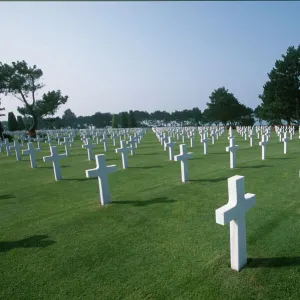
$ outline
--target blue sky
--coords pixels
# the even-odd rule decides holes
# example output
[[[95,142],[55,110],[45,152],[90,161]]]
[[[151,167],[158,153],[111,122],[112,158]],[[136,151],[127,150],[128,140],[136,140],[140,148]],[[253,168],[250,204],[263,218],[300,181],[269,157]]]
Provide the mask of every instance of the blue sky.
[[[196,107],[204,109],[212,91],[218,87],[225,86],[243,103],[253,108],[259,103],[258,95],[267,79],[267,74],[289,46],[299,44],[300,12],[300,2],[286,2],[63,2],[28,2],[24,3],[8,2],[0,2],[0,61],[7,63],[17,60],[25,60],[31,65],[35,64],[43,70],[45,87],[44,91],[58,89],[69,96],[69,102],[59,110],[58,115],[62,115],[65,109],[70,108],[77,115],[90,115],[96,112],[116,112],[132,109],[152,111],[159,110],[173,111]],[[19,100],[2,97],[2,101],[7,111],[16,111]]]

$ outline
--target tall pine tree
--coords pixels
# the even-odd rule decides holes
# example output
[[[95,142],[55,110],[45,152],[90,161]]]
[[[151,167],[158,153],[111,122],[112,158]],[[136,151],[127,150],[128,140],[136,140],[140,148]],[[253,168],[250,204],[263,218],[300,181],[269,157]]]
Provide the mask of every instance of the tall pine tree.
[[[17,116],[18,129],[22,131],[23,130],[25,130],[25,124],[23,120],[22,116]]]
[[[129,128],[133,128],[137,126],[136,121],[134,114],[132,110],[130,110],[128,116],[128,126]]]
[[[13,112],[9,112],[8,115],[8,130],[11,131],[17,131],[18,129],[18,123],[16,118]]]
[[[112,125],[111,123],[112,128],[117,128],[118,126],[118,125],[115,114],[113,114],[112,119]]]

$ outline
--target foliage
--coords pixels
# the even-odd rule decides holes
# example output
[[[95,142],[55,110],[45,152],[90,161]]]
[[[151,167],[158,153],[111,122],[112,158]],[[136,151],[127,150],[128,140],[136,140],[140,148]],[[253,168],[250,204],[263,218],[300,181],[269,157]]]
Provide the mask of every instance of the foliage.
[[[130,110],[128,116],[128,126],[129,128],[133,128],[137,127],[137,123],[133,112],[134,111]]]
[[[9,112],[8,115],[8,130],[11,131],[16,131],[20,128],[18,128],[18,123],[16,118],[13,112]]]
[[[116,116],[117,115],[113,114],[112,119],[112,125],[111,123],[112,128],[117,128],[118,127],[117,118],[116,120]]]
[[[70,110],[72,109],[69,109],[65,110],[63,115],[62,118],[62,123],[67,126],[74,127],[76,122],[76,117],[75,113]]]
[[[23,120],[22,116],[17,116],[18,128],[18,129],[22,131],[23,130],[25,130],[25,124]]]
[[[282,59],[276,60],[275,65],[268,75],[269,80],[265,84],[263,87],[263,93],[258,97],[262,100],[261,113],[265,119],[272,123],[281,122],[281,120],[285,120],[288,124],[293,123],[297,123],[299,126],[300,118],[300,45],[297,48],[293,47],[289,47],[285,55],[282,55]]]
[[[120,115],[120,124],[121,128],[128,128],[128,113],[126,112],[121,112]]]
[[[31,129],[29,130],[34,132],[37,128],[38,121],[38,117],[46,116],[55,114],[60,105],[64,104],[68,101],[68,96],[62,96],[60,90],[47,92],[43,94],[40,100],[36,99],[38,91],[42,89],[44,86],[40,81],[43,74],[42,70],[38,69],[36,65],[29,67],[25,61],[12,62],[11,65],[0,63],[0,94],[4,94],[6,95],[10,94],[21,101],[23,106],[18,108],[18,112],[24,116],[32,116],[33,122]]]

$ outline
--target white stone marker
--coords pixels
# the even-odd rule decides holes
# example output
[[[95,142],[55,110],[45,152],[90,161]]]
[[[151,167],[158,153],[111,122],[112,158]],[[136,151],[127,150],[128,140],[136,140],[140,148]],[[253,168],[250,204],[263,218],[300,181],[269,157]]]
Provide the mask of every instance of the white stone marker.
[[[94,146],[96,145],[92,144],[91,139],[89,138],[86,139],[86,144],[82,145],[82,148],[86,148],[87,150],[88,155],[88,159],[89,161],[93,160],[93,155],[92,148],[96,147]]]
[[[215,140],[216,134],[214,130],[211,131],[211,136],[212,144],[214,145],[215,144]]]
[[[166,143],[166,147],[169,148],[169,157],[170,161],[173,161],[174,159],[174,147],[176,144],[176,142],[172,142],[172,138],[170,136],[168,139],[168,143]]]
[[[247,263],[247,256],[246,233],[246,224],[245,220],[246,212],[256,204],[256,198],[255,194],[245,193],[244,176],[240,176],[236,175],[228,179],[228,189],[229,199],[228,203],[224,206],[220,208],[215,211],[216,215],[216,224],[224,225],[230,222],[230,244],[231,266],[232,270],[240,271]]]
[[[193,148],[194,146],[194,137],[192,134],[190,137],[190,147]]]
[[[39,149],[43,150],[42,149],[41,144],[41,141],[43,141],[43,139],[41,139],[39,135],[37,135],[36,140],[38,148]]]
[[[187,182],[188,180],[188,159],[192,159],[193,157],[193,153],[189,152],[188,154],[187,152],[187,148],[185,144],[181,144],[180,147],[180,154],[173,157],[175,161],[180,161],[181,163],[181,176],[182,182]]]
[[[94,169],[86,170],[86,177],[90,178],[94,177],[98,177],[99,188],[100,194],[100,202],[102,206],[111,202],[110,196],[110,192],[108,180],[108,174],[112,173],[117,171],[116,165],[114,165],[106,166],[105,154],[100,154],[95,156],[96,162],[96,166],[98,166]]]
[[[254,136],[252,129],[249,134],[250,143],[250,147],[253,147],[253,139],[255,135]]]
[[[230,152],[230,168],[235,168],[236,166],[236,150],[238,150],[239,146],[237,145],[235,145],[235,138],[231,137],[233,138],[230,138],[229,143],[230,141],[230,146],[226,147],[226,152]]]
[[[62,179],[60,164],[60,160],[67,157],[67,155],[65,154],[59,154],[58,151],[58,147],[56,146],[50,146],[51,156],[47,156],[43,157],[43,161],[46,162],[53,162],[53,169],[56,182]]]
[[[287,136],[287,132],[284,133],[284,138],[282,140],[284,144],[284,154],[287,154],[288,147],[288,143],[289,139]]]
[[[201,140],[203,144],[204,148],[204,155],[207,155],[208,153],[208,143],[210,139],[210,138],[207,137],[206,134],[203,134],[203,139]]]
[[[11,154],[10,148],[10,144],[7,138],[6,138],[4,142],[4,143],[1,144],[5,147],[7,155],[8,156],[12,155]]]
[[[68,137],[64,137],[64,141],[59,144],[65,146],[65,152],[66,156],[69,156],[70,154],[70,147],[72,144],[72,142],[70,142]]]
[[[126,147],[126,141],[120,141],[120,148],[115,149],[116,153],[121,153],[122,161],[122,165],[123,169],[129,168],[128,167],[128,157],[127,153],[130,151],[130,147]]]
[[[266,154],[266,146],[268,142],[267,143],[267,139],[266,135],[262,135],[262,141],[259,142],[259,146],[263,147],[262,148],[262,160],[265,160]]]
[[[28,154],[30,158],[31,166],[31,168],[37,168],[36,156],[36,152],[40,152],[41,150],[37,148],[37,149],[34,148],[34,144],[31,142],[29,142],[28,145],[28,149],[22,151],[23,156]]]
[[[19,144],[17,140],[15,140],[14,143],[14,145],[9,147],[11,151],[12,150],[15,150],[16,155],[16,159],[17,161],[21,161],[22,160],[21,151],[22,146]]]
[[[107,142],[110,140],[105,136],[107,135],[103,135],[103,138],[99,141],[103,142],[104,147],[104,151],[107,152],[108,151],[108,147]]]
[[[135,153],[135,140],[133,136],[130,136],[130,140],[126,142],[129,144],[130,144],[131,155],[134,155]]]

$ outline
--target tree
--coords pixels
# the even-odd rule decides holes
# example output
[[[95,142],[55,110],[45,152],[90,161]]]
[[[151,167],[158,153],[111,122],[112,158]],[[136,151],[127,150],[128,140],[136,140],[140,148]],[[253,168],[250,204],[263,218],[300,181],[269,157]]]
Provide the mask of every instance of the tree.
[[[42,70],[38,69],[36,65],[32,67],[28,66],[24,60],[22,61],[12,62],[11,65],[0,63],[0,94],[4,94],[6,95],[10,94],[22,102],[23,107],[18,107],[18,112],[24,116],[31,116],[33,120],[32,126],[29,131],[34,136],[38,123],[38,117],[46,116],[55,114],[60,105],[64,104],[68,101],[68,96],[62,96],[60,90],[47,92],[43,94],[41,100],[36,99],[38,90],[41,90],[44,86],[40,81],[43,74]]]
[[[128,128],[128,113],[126,112],[121,112],[120,115],[120,124],[121,128]]]
[[[17,116],[18,128],[18,130],[25,130],[25,124],[23,120],[22,116]]]
[[[254,110],[254,116],[257,120],[258,119],[260,126],[262,125],[263,117],[263,110],[261,105],[258,105]]]
[[[0,100],[0,112],[5,110],[5,108],[1,107],[1,98]],[[3,116],[5,116],[5,114],[0,113],[0,117]]]
[[[8,130],[11,131],[17,131],[18,129],[18,123],[16,118],[13,112],[9,112],[8,115]]]
[[[76,122],[77,117],[76,117],[75,113],[70,110],[72,109],[69,109],[65,110],[63,115],[62,118],[62,119],[64,126],[69,126],[73,127]]]
[[[136,120],[134,114],[132,110],[130,110],[128,116],[128,126],[129,128],[133,128],[137,126]]]
[[[113,114],[112,119],[112,125],[111,123],[112,128],[117,128],[118,126],[118,125],[115,114]]]
[[[259,97],[262,101],[261,112],[266,120],[272,123],[277,122],[281,122],[281,120],[285,120],[288,124],[293,123],[297,123],[299,126],[300,120],[300,44],[297,48],[293,47],[289,47],[285,55],[282,55],[282,59],[276,60],[275,65],[268,75],[269,79],[263,87],[263,93]]]

